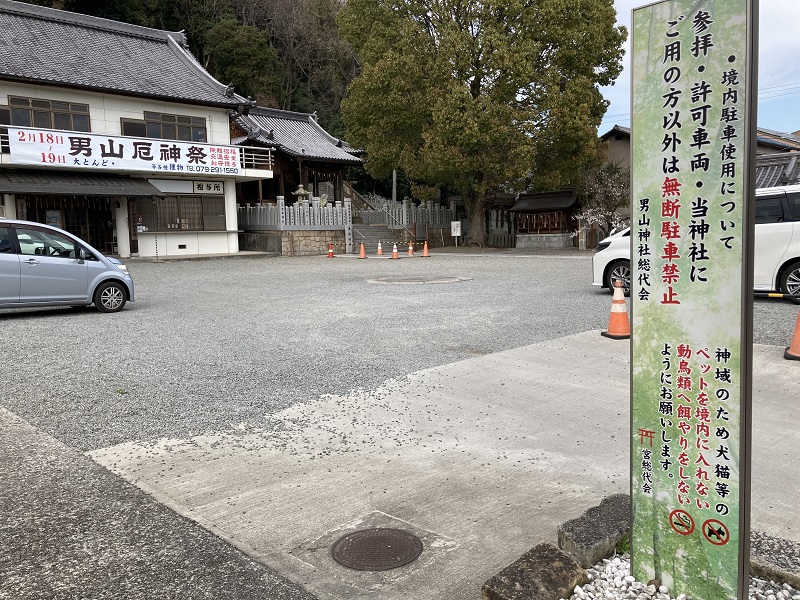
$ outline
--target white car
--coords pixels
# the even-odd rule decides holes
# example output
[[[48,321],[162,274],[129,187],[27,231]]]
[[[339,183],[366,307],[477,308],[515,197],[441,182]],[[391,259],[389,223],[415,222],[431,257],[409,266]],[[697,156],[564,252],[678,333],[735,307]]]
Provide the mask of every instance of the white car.
[[[756,190],[755,227],[754,290],[767,292],[776,291],[786,294],[800,295],[800,185],[774,188],[760,188]],[[627,292],[630,286],[630,228],[611,235],[599,243],[592,260],[593,276],[593,285],[612,289],[614,280],[621,279]]]

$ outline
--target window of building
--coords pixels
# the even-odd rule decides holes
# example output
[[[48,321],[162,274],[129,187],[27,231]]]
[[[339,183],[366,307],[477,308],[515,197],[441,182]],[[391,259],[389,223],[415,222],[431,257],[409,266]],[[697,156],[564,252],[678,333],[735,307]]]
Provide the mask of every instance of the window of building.
[[[71,102],[9,96],[9,106],[0,108],[0,124],[58,130],[90,132],[89,105]]]
[[[142,138],[167,139],[181,141],[207,142],[206,118],[149,112],[144,112],[144,120],[126,119],[121,119],[121,127],[123,135]]]
[[[138,201],[139,212],[142,220],[143,231],[199,230],[212,231],[222,231],[226,230],[224,196],[196,196],[173,196],[155,199],[155,202],[145,201]]]

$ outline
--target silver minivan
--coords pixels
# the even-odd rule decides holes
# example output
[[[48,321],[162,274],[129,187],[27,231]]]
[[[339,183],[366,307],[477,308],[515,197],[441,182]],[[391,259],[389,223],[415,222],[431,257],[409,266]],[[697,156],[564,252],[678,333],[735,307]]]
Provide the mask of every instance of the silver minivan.
[[[125,265],[118,260],[104,255],[76,236],[55,227],[35,222],[0,218],[0,308],[59,306],[85,306],[93,304],[100,312],[117,312],[134,299],[134,283]]]

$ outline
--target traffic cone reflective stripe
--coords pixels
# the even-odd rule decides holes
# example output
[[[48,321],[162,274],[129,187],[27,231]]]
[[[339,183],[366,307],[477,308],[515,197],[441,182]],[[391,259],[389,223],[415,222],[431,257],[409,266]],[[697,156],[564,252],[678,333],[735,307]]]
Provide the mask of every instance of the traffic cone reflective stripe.
[[[365,259],[366,257],[364,244],[365,243],[361,242],[360,247],[359,259]]]
[[[784,358],[788,360],[800,360],[800,314],[799,312],[792,340],[790,346],[785,349]]]
[[[428,243],[427,240],[425,240],[423,250],[422,257],[429,257]]]
[[[381,241],[378,242],[377,255],[380,256],[383,254],[382,249]]]
[[[395,243],[394,242],[392,252],[391,259],[399,259],[397,247],[397,244]]]
[[[413,256],[413,247],[412,242],[409,242],[408,253],[408,255],[409,257]]]
[[[334,258],[334,255],[333,246],[331,242],[329,242],[329,246],[327,258]]]
[[[624,294],[624,291],[621,280],[617,280],[615,284],[609,321],[608,330],[600,333],[602,335],[614,339],[626,339],[630,338],[630,326]]]

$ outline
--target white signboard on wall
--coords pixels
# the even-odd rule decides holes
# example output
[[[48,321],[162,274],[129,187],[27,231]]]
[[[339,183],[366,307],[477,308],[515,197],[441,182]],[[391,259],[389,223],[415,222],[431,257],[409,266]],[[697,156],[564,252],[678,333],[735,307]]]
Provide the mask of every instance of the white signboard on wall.
[[[241,147],[169,140],[100,135],[85,133],[8,127],[11,164],[76,169],[141,172],[175,175],[219,175],[235,176],[241,173]]]

